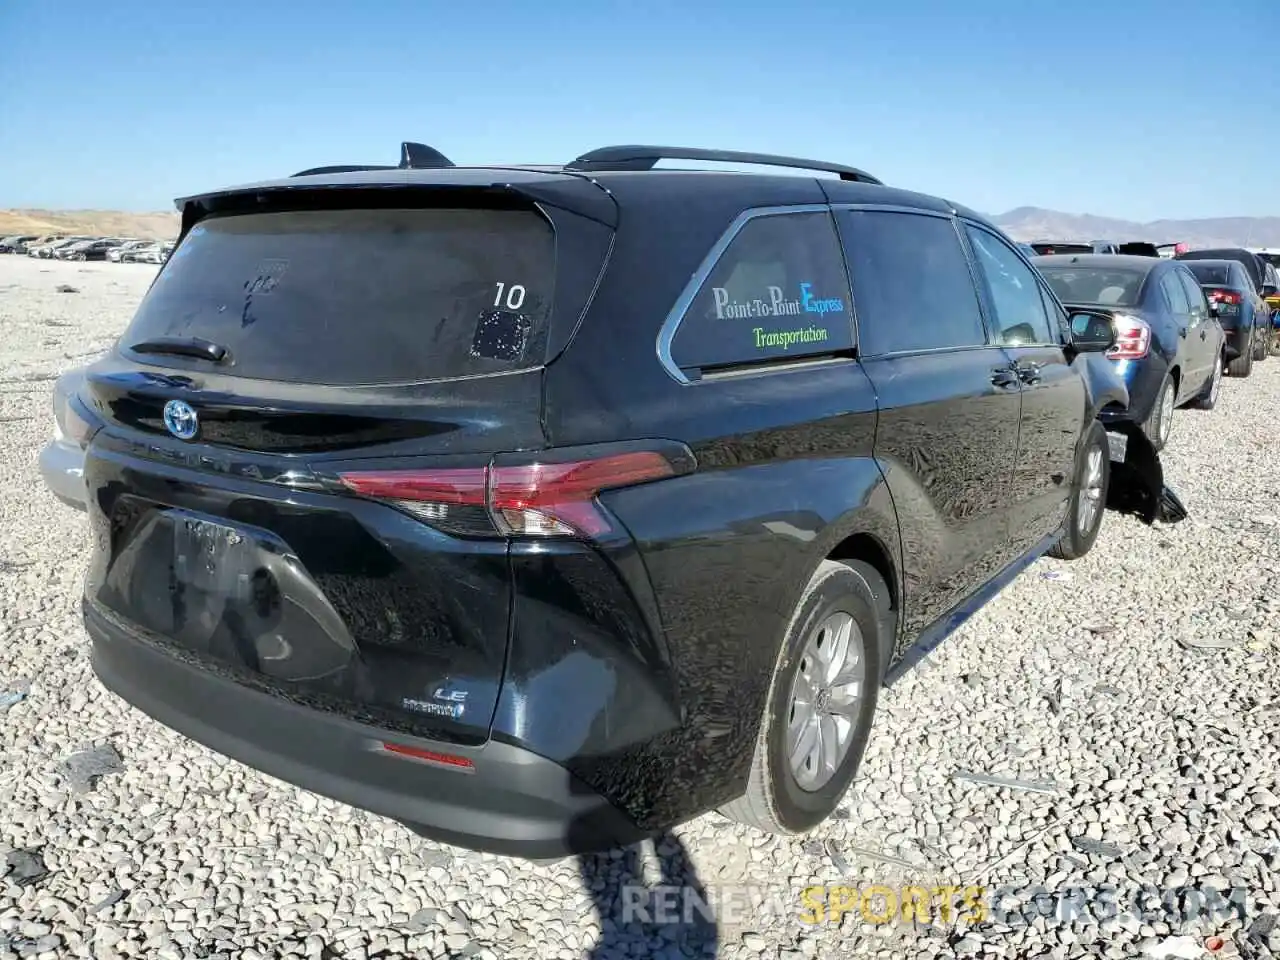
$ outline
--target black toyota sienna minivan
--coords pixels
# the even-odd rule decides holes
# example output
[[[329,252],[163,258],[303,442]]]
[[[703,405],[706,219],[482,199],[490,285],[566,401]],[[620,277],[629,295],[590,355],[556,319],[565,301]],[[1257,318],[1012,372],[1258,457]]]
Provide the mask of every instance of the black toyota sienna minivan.
[[[95,672],[111,691],[194,740],[286,781],[397,820],[447,844],[544,859],[628,844],[713,809],[768,831],[802,833],[830,815],[851,780],[870,733],[878,690],[1043,552],[1071,559],[1089,550],[1101,525],[1113,460],[1134,456],[1137,434],[1120,455],[1094,416],[1103,404],[1126,402],[1123,385],[1090,358],[1113,344],[1106,317],[1068,315],[1013,243],[979,215],[943,200],[892,188],[856,168],[786,158],[644,147],[603,148],[562,167],[456,167],[432,151],[407,144],[399,167],[334,167],[181,200],[181,237],[113,351],[89,369],[73,406],[82,439],[93,546],[83,605]],[[654,169],[670,157],[811,167],[811,176]]]

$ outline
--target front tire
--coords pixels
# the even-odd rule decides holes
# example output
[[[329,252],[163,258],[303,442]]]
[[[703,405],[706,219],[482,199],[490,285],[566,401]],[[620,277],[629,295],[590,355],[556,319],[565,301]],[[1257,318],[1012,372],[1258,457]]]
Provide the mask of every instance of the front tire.
[[[1257,362],[1261,362],[1265,360],[1269,353],[1268,344],[1269,338],[1265,330],[1260,336],[1255,326],[1254,343],[1254,350],[1253,359]]]
[[[1100,532],[1109,488],[1110,470],[1109,446],[1105,429],[1100,422],[1094,419],[1078,452],[1071,500],[1062,536],[1050,551],[1051,556],[1067,561],[1079,559],[1091,550]]]
[[[746,792],[719,810],[729,818],[772,834],[796,834],[808,831],[826,819],[836,808],[854,777],[868,741],[882,677],[882,634],[892,621],[887,584],[874,568],[860,561],[837,562],[824,559],[812,577],[796,607],[782,641],[756,743]]]

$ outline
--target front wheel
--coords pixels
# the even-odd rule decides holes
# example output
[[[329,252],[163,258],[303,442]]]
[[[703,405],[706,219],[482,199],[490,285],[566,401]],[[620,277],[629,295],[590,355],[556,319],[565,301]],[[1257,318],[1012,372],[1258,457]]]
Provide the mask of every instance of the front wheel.
[[[855,774],[869,737],[881,680],[881,635],[892,621],[888,588],[878,571],[861,561],[822,561],[796,607],[781,644],[755,746],[746,792],[720,809],[722,815],[769,833],[794,834],[806,832],[827,818],[839,804]]]
[[[1259,333],[1255,327],[1254,346],[1254,351],[1253,358],[1256,362],[1260,362],[1266,359],[1269,353],[1269,338],[1266,331]]]
[[[1110,463],[1109,446],[1105,429],[1100,422],[1094,419],[1077,455],[1073,493],[1062,535],[1050,552],[1052,556],[1064,560],[1079,559],[1089,552],[1098,537],[1103,519],[1109,486]]]

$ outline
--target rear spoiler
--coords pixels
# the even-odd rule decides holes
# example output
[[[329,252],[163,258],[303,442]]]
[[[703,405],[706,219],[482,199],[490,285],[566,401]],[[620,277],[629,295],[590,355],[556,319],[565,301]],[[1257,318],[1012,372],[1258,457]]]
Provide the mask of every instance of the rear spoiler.
[[[455,167],[455,164],[439,151],[427,145],[415,142],[406,141],[401,143],[401,159],[397,165],[335,165],[309,168],[290,175],[293,177],[376,170],[413,169],[439,169]]]

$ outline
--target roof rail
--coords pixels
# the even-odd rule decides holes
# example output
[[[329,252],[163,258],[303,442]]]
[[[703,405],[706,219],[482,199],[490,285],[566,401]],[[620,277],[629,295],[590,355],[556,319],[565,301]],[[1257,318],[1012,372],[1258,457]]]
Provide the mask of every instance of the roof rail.
[[[651,170],[660,160],[673,159],[739,163],[804,169],[838,174],[840,179],[882,185],[882,181],[863,170],[845,165],[785,156],[745,152],[647,145],[621,145],[604,147],[584,153],[563,168],[570,171]]]
[[[300,171],[291,175],[293,177],[363,171],[405,169],[430,169],[447,168],[455,166],[445,155],[431,147],[421,143],[406,141],[401,143],[401,158],[398,165],[338,165],[315,167]]]

